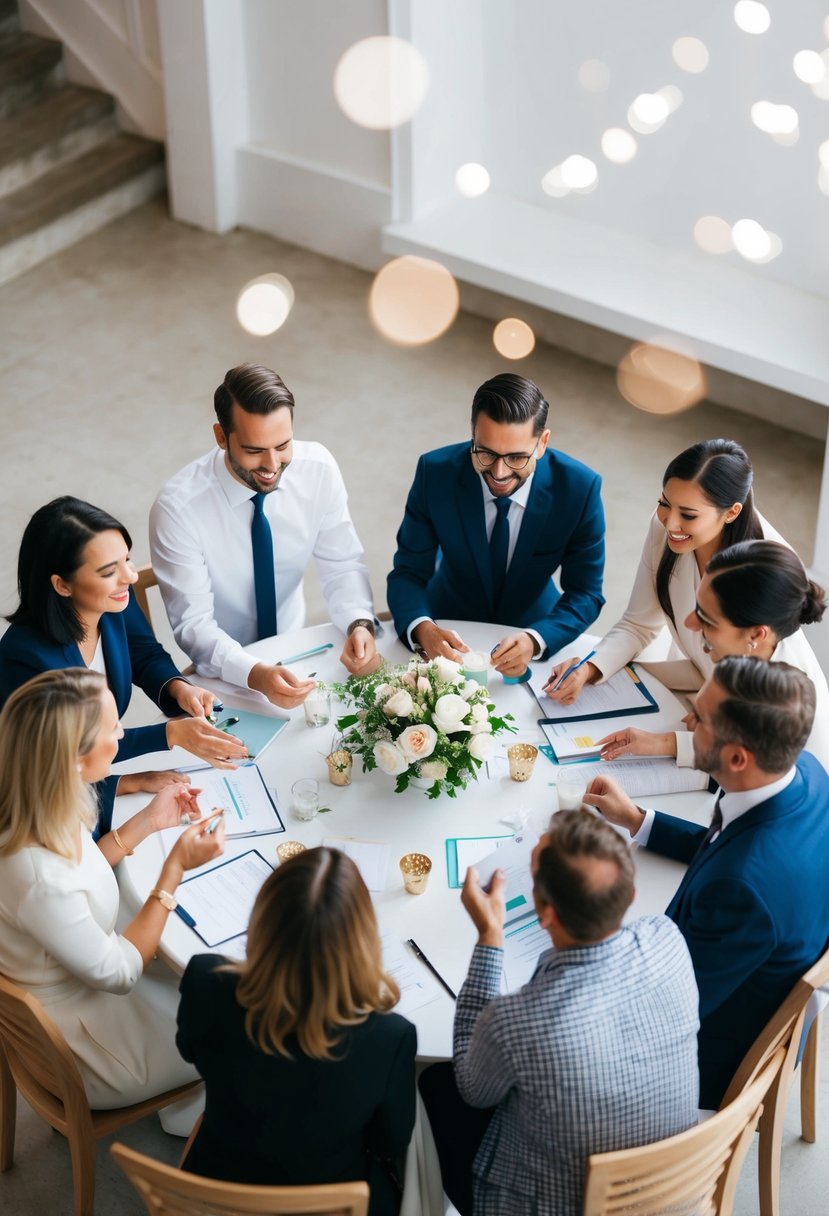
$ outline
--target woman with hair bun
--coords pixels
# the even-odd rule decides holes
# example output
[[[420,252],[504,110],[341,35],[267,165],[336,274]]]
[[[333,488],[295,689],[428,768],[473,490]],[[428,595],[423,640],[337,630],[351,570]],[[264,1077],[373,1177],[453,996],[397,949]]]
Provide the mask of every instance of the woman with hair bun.
[[[193,956],[182,978],[177,1041],[182,1057],[195,1065],[207,1085],[205,1117],[181,1168],[215,1179],[260,1185],[305,1185],[365,1180],[370,1184],[370,1216],[393,1216],[400,1203],[389,1163],[404,1154],[414,1126],[416,1030],[410,1022],[391,1011],[400,997],[396,983],[385,973],[372,899],[353,861],[338,850],[320,847],[306,850],[278,868],[261,887],[249,924],[246,961],[232,964],[218,955]]]
[[[712,660],[705,650],[698,630],[688,628],[687,619],[695,604],[697,591],[707,564],[715,553],[741,541],[764,538],[780,541],[784,539],[756,511],[753,500],[753,470],[748,455],[738,443],[725,439],[712,439],[698,443],[678,454],[665,470],[662,489],[643,550],[628,606],[623,616],[597,646],[594,655],[556,687],[559,680],[578,659],[569,658],[554,665],[545,690],[553,700],[567,705],[575,701],[585,683],[600,683],[617,672],[649,645],[666,625],[674,646],[687,661],[653,665],[654,672],[671,688],[695,692],[712,672]]]
[[[749,655],[768,661],[783,661],[803,671],[811,678],[816,690],[816,709],[813,729],[805,747],[829,770],[829,690],[827,680],[800,626],[821,621],[827,604],[825,590],[810,579],[798,555],[786,545],[764,539],[738,543],[712,556],[697,592],[695,608],[686,616],[685,627],[699,636],[703,650],[713,664],[726,656]],[[658,734],[631,728],[606,736],[602,758],[612,759],[625,755],[675,755],[680,766],[693,765],[693,735],[689,732]]]

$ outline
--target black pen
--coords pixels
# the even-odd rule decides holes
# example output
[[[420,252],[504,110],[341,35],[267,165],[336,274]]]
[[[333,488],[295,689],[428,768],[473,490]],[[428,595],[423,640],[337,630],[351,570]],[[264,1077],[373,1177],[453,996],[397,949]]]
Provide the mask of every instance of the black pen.
[[[451,988],[413,939],[408,939],[407,943],[411,948],[417,957],[430,971],[453,1000],[457,1000],[457,995]]]

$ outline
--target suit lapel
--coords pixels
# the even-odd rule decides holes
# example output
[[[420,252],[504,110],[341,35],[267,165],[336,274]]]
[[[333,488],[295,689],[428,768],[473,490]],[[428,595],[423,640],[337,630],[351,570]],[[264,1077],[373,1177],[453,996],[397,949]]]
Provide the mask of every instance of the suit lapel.
[[[119,644],[117,633],[119,626],[123,629],[120,618],[114,618],[114,614],[104,613],[101,619],[101,636],[107,683],[115,699],[119,715],[125,712],[130,700],[131,690],[131,668],[127,644]]]
[[[474,470],[467,450],[462,455],[462,463],[457,482],[457,509],[464,535],[486,592],[488,606],[493,608],[493,583],[489,547],[487,542],[483,495],[479,476]]]

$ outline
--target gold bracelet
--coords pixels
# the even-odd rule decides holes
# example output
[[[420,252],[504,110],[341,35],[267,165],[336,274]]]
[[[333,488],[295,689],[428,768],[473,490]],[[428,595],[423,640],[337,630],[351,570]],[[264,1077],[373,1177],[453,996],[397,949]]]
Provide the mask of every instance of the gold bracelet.
[[[134,854],[134,850],[126,846],[123,842],[117,830],[113,828],[111,833],[116,843],[126,856],[131,856]]]

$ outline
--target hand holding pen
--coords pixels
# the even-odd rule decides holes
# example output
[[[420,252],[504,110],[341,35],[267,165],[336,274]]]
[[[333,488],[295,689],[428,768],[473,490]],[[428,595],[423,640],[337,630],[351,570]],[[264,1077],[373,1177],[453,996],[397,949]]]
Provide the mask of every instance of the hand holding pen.
[[[601,674],[599,670],[590,660],[595,653],[594,649],[582,658],[571,657],[554,666],[543,690],[551,699],[562,704],[571,704],[576,700],[584,685],[589,682],[593,682]]]

